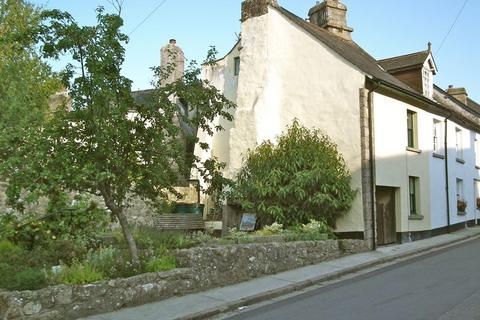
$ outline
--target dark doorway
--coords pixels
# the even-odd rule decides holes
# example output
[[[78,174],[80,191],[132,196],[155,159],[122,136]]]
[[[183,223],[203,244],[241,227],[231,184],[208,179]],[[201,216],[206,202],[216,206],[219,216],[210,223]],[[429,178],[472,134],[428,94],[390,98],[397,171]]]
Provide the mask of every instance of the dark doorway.
[[[377,244],[382,245],[391,244],[396,242],[396,236],[395,197],[395,192],[396,188],[390,187],[382,187],[376,186],[376,212],[377,220]]]

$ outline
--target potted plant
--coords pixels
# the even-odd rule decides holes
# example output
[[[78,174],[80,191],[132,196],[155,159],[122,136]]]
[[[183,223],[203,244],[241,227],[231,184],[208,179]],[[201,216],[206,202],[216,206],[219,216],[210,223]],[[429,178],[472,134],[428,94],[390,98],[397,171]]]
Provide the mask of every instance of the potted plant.
[[[457,208],[458,212],[463,213],[464,213],[467,206],[467,202],[463,199],[459,198],[461,199],[457,199]],[[478,201],[477,202],[478,204]]]

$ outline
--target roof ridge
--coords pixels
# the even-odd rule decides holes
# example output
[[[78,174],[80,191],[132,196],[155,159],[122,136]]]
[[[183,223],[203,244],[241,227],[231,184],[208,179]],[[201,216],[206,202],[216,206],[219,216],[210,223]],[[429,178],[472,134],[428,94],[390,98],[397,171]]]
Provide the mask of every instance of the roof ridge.
[[[402,55],[398,56],[391,57],[377,60],[378,62],[382,62],[386,61],[393,60],[400,58],[401,58],[418,55],[423,54],[428,54],[431,52],[427,50],[423,50],[425,51],[420,51],[412,53]]]

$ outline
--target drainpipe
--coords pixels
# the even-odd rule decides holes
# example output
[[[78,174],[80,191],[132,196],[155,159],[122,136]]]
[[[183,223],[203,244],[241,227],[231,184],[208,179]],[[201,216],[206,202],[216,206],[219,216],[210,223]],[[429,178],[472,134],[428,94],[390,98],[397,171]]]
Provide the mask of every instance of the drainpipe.
[[[447,128],[448,120],[452,115],[452,113],[450,113],[448,117],[445,118],[444,123],[444,146],[445,160],[444,158],[445,164],[445,181],[446,185],[445,190],[446,194],[447,218],[447,233],[450,233],[450,211],[449,190],[449,178],[448,173],[449,175],[448,164],[448,132]]]

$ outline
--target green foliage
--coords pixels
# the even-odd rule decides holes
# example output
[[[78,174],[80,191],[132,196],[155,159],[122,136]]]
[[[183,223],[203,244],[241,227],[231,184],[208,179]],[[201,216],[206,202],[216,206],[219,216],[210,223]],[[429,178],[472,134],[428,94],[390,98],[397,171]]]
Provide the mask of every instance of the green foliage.
[[[10,290],[16,290],[37,289],[46,285],[47,280],[44,272],[38,268],[33,268],[28,265],[28,259],[30,256],[29,252],[28,252],[8,241],[4,240],[0,242],[0,288],[4,288]]]
[[[295,120],[292,125],[287,128],[287,132],[278,137],[278,144],[266,141],[253,150],[249,151],[229,196],[230,200],[238,204],[246,211],[258,213],[260,225],[274,221],[289,226],[304,223],[311,219],[326,220],[333,227],[337,218],[349,210],[356,193],[350,186],[351,175],[343,159],[336,146],[328,137],[317,130],[310,130],[302,126]]]
[[[169,250],[176,249],[180,249],[192,247],[195,243],[190,236],[186,234],[178,232],[171,232],[159,231],[158,229],[144,226],[140,227],[137,227],[133,232],[136,240],[140,248],[148,249],[152,249],[156,248],[163,247]]]
[[[147,262],[145,268],[146,272],[158,272],[167,271],[176,268],[176,261],[175,257],[171,256],[161,256],[163,257],[154,258]]]
[[[68,54],[73,62],[62,73],[62,79],[71,99],[71,109],[57,108],[51,116],[47,117],[40,130],[26,136],[25,147],[8,161],[3,170],[8,181],[8,196],[11,203],[23,211],[25,201],[34,201],[43,195],[53,200],[62,192],[76,191],[102,197],[111,214],[119,220],[133,260],[139,264],[138,250],[132,237],[124,211],[134,197],[140,198],[156,209],[160,207],[179,179],[185,172],[189,172],[192,164],[216,187],[223,181],[219,172],[222,165],[213,159],[203,162],[194,156],[187,161],[185,154],[185,146],[178,138],[182,136],[181,128],[176,124],[179,118],[193,126],[210,134],[223,128],[211,125],[216,117],[233,118],[227,110],[234,106],[212,85],[200,79],[200,68],[195,65],[188,69],[183,78],[166,86],[160,86],[161,72],[156,68],[157,87],[149,101],[137,104],[131,94],[131,80],[123,76],[121,71],[128,37],[120,31],[124,22],[118,14],[107,14],[101,6],[97,10],[97,24],[93,26],[80,26],[70,14],[56,10],[43,12],[39,19],[41,23],[34,38],[40,41],[44,57],[57,59]],[[181,101],[186,112],[179,112],[177,101]],[[18,146],[10,141],[6,145],[12,149]],[[59,229],[65,228],[58,224]]]
[[[84,262],[85,263],[76,262],[70,266],[62,266],[61,272],[56,277],[57,281],[61,283],[68,284],[85,284],[92,283],[97,281],[104,280],[106,277],[93,266],[91,264]]]
[[[72,203],[65,195],[55,201],[51,201],[47,210],[47,215],[43,216],[31,213],[27,214],[11,213],[0,216],[0,238],[7,239],[31,249],[40,246],[48,246],[56,240],[73,240],[87,246],[92,246],[96,235],[101,231],[106,228],[110,221],[108,213],[103,209],[99,209],[96,203],[83,196],[77,196]]]
[[[264,236],[277,235],[283,233],[283,225],[275,222],[270,225],[265,226],[261,229],[256,231],[255,234],[255,235]]]

